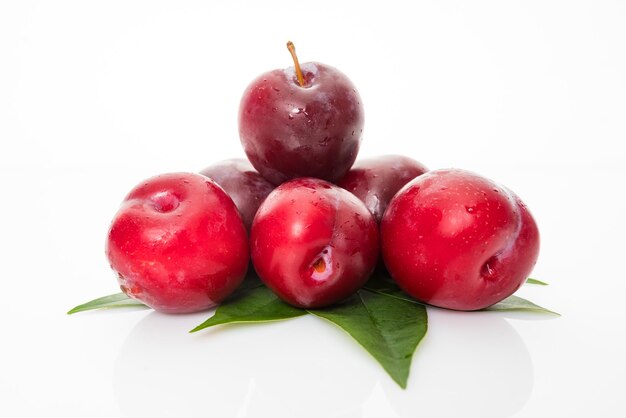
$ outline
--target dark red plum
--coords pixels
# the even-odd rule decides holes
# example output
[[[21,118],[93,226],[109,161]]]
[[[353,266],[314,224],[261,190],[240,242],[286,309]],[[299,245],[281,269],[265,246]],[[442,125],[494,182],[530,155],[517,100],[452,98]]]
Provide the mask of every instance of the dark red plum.
[[[377,157],[357,160],[351,169],[336,183],[341,187],[351,192],[361,200],[375,217],[376,221],[380,222],[390,200],[406,183],[428,171],[424,165],[408,157],[397,155],[387,155]]]
[[[228,195],[232,198],[240,213],[245,226],[248,232],[250,230],[254,216],[259,207],[268,195],[275,187],[256,171],[249,162],[243,159],[229,159],[210,165],[199,173],[212,179],[225,190]]]
[[[355,87],[349,79],[337,69],[314,61],[300,65],[294,57],[295,67],[274,70],[260,75],[246,89],[241,100],[239,112],[239,135],[246,154],[252,164],[266,179],[275,184],[299,177],[315,177],[335,182],[348,171],[356,159],[360,146],[364,121],[362,101]]]

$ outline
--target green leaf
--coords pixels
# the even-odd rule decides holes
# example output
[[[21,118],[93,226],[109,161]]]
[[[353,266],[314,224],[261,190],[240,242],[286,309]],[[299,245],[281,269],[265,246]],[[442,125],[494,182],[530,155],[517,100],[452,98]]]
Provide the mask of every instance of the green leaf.
[[[216,310],[214,315],[190,331],[195,332],[210,327],[221,324],[248,322],[265,322],[291,318],[301,316],[307,313],[305,310],[296,308],[287,304],[278,298],[271,290],[264,286],[260,285],[258,286],[241,290],[231,298],[220,305]]]
[[[377,270],[363,288],[376,293],[389,296],[403,300],[429,306],[413,298],[401,290],[390,277],[386,271],[382,270]],[[560,314],[556,313],[515,295],[512,295],[500,302],[480,311],[520,311],[555,314],[560,316]],[[541,285],[546,285],[548,284],[535,279],[529,278],[526,282]]]
[[[378,294],[396,298],[405,301],[425,305],[425,304],[413,298],[400,289],[385,271],[381,271],[377,270],[371,277],[364,287],[364,289]]]
[[[427,332],[427,315],[425,307],[419,304],[378,293],[365,290],[361,290],[342,304],[323,309],[308,310],[313,314],[329,321],[340,327],[348,333],[376,359],[398,385],[406,389],[412,357],[417,346]]]
[[[148,307],[140,302],[127,296],[123,292],[114,294],[98,298],[83,304],[77,306],[66,313],[68,314],[72,314],[85,311],[99,309],[105,309],[125,307]]]
[[[233,294],[233,296],[237,295],[240,292],[245,292],[251,289],[263,286],[265,285],[263,283],[252,267],[250,267],[243,281]]]
[[[528,284],[533,284],[537,285],[546,286],[548,285],[548,283],[535,279],[532,278],[528,278],[526,282]]]
[[[552,314],[561,316],[559,314],[542,307],[520,297],[512,295],[507,298],[487,308],[483,309],[483,311],[526,311]]]
[[[114,294],[98,298],[86,303],[77,306],[67,312],[68,315],[84,311],[100,309],[105,309],[125,307],[142,307],[149,308],[141,302],[134,299],[130,298],[123,293]],[[235,294],[241,291],[245,291],[263,285],[253,269],[250,271],[240,286],[235,292]]]

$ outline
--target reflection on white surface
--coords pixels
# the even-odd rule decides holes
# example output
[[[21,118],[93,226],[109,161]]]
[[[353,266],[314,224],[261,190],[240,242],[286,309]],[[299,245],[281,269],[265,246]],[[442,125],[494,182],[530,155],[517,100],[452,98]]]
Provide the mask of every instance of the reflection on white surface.
[[[398,418],[398,416],[391,405],[380,383],[377,383],[372,392],[369,398],[362,406],[362,418],[378,418],[382,417],[387,418]],[[415,413],[419,414],[418,409]]]
[[[149,314],[138,323],[126,340],[116,361],[114,373],[114,389],[120,408],[125,416],[132,417],[142,416],[161,417],[189,417],[210,416],[215,410],[220,411],[221,416],[236,416],[243,405],[250,385],[250,377],[243,373],[232,373],[240,368],[221,360],[229,353],[218,353],[211,344],[193,344],[193,339],[187,332],[193,325],[201,322],[206,315],[165,315],[154,312]]]
[[[520,410],[529,398],[533,384],[533,364],[523,341],[511,325],[498,313],[458,313],[429,308],[430,331],[416,353],[407,391],[400,389],[367,354],[349,338],[317,318],[305,317],[280,323],[235,325],[215,328],[199,334],[189,335],[186,331],[204,320],[209,314],[174,316],[150,313],[138,323],[126,340],[117,359],[114,376],[115,393],[124,416],[183,417],[209,416],[232,417],[336,417],[347,418],[384,416],[389,418],[422,416],[507,417]]]
[[[524,342],[512,326],[503,318],[501,313],[492,312],[466,313],[429,308],[429,333],[422,346],[418,348],[414,358],[409,386],[410,394],[404,393],[388,382],[382,382],[392,404],[401,417],[413,417],[426,410],[428,417],[508,417],[520,410],[529,399],[533,385],[533,363]]]
[[[350,337],[323,332],[331,326],[315,317],[301,318],[280,323],[234,325],[216,328],[199,335],[189,335],[185,331],[203,321],[207,315],[168,316],[152,312],[138,323],[125,342],[117,359],[114,376],[114,386],[120,408],[125,416],[169,417],[174,416],[194,417],[207,416],[234,417],[361,417],[361,406],[368,398],[376,382],[381,376],[376,365],[365,359],[357,345],[351,348],[358,354],[354,358],[342,359],[337,348],[345,344],[352,347]],[[319,338],[315,335],[320,329],[322,334]],[[285,336],[286,329],[291,335]]]

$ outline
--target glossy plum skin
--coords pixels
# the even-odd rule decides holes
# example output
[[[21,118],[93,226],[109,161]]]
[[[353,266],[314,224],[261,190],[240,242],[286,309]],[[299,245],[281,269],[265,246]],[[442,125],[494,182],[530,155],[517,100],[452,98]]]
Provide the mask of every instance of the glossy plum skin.
[[[226,192],[233,200],[239,211],[247,231],[249,232],[254,217],[260,205],[275,187],[256,171],[248,161],[243,159],[229,159],[210,165],[199,173],[210,178],[226,191]]]
[[[118,275],[118,281],[123,292],[158,311],[168,313],[184,313],[200,311],[213,307],[229,295],[242,281],[247,269],[249,260],[249,249],[246,231],[236,207],[230,197],[213,181],[199,174],[187,173],[171,173],[150,178],[133,189],[124,200],[110,227],[107,240],[106,253],[112,268]]]
[[[355,87],[345,75],[333,67],[314,62],[301,65],[306,83],[305,87],[299,86],[293,67],[283,70],[274,70],[261,75],[248,86],[243,95],[239,111],[239,130],[241,142],[252,165],[267,179],[277,185],[290,179],[301,177],[315,177],[334,182],[345,174],[355,161],[360,145],[364,121],[362,101]]]
[[[261,278],[281,299],[295,306],[303,308],[320,308],[340,301],[351,295],[365,283],[376,265],[379,248],[377,225],[373,217],[361,201],[347,191],[320,179],[300,178],[283,184],[274,190],[260,207],[254,220],[251,233],[251,252],[253,265]]]
[[[357,160],[349,171],[336,184],[351,192],[361,200],[375,217],[376,221],[380,221],[391,199],[406,183],[428,171],[424,165],[408,157],[397,155],[387,155],[377,157]]]
[[[464,170],[435,170],[416,178],[403,187],[392,200],[381,222],[381,237],[384,262],[391,275],[401,288],[416,299],[435,306],[458,310],[479,310],[494,304],[511,295],[524,283],[536,262],[539,250],[539,233],[535,221],[525,205],[514,193],[483,177]]]

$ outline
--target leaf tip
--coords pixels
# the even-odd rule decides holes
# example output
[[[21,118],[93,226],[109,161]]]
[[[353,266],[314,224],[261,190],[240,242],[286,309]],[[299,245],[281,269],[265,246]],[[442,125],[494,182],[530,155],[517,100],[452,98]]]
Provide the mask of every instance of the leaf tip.
[[[408,382],[408,374],[405,376],[397,375],[394,373],[389,372],[389,370],[386,370],[392,379],[401,389],[406,390]]]
[[[209,321],[206,321],[198,325],[189,331],[189,333],[195,333],[202,330],[212,326],[214,324],[206,323]]]
[[[526,282],[529,284],[531,284],[543,286],[548,286],[549,284],[549,283],[539,280],[532,278],[528,278]]]

